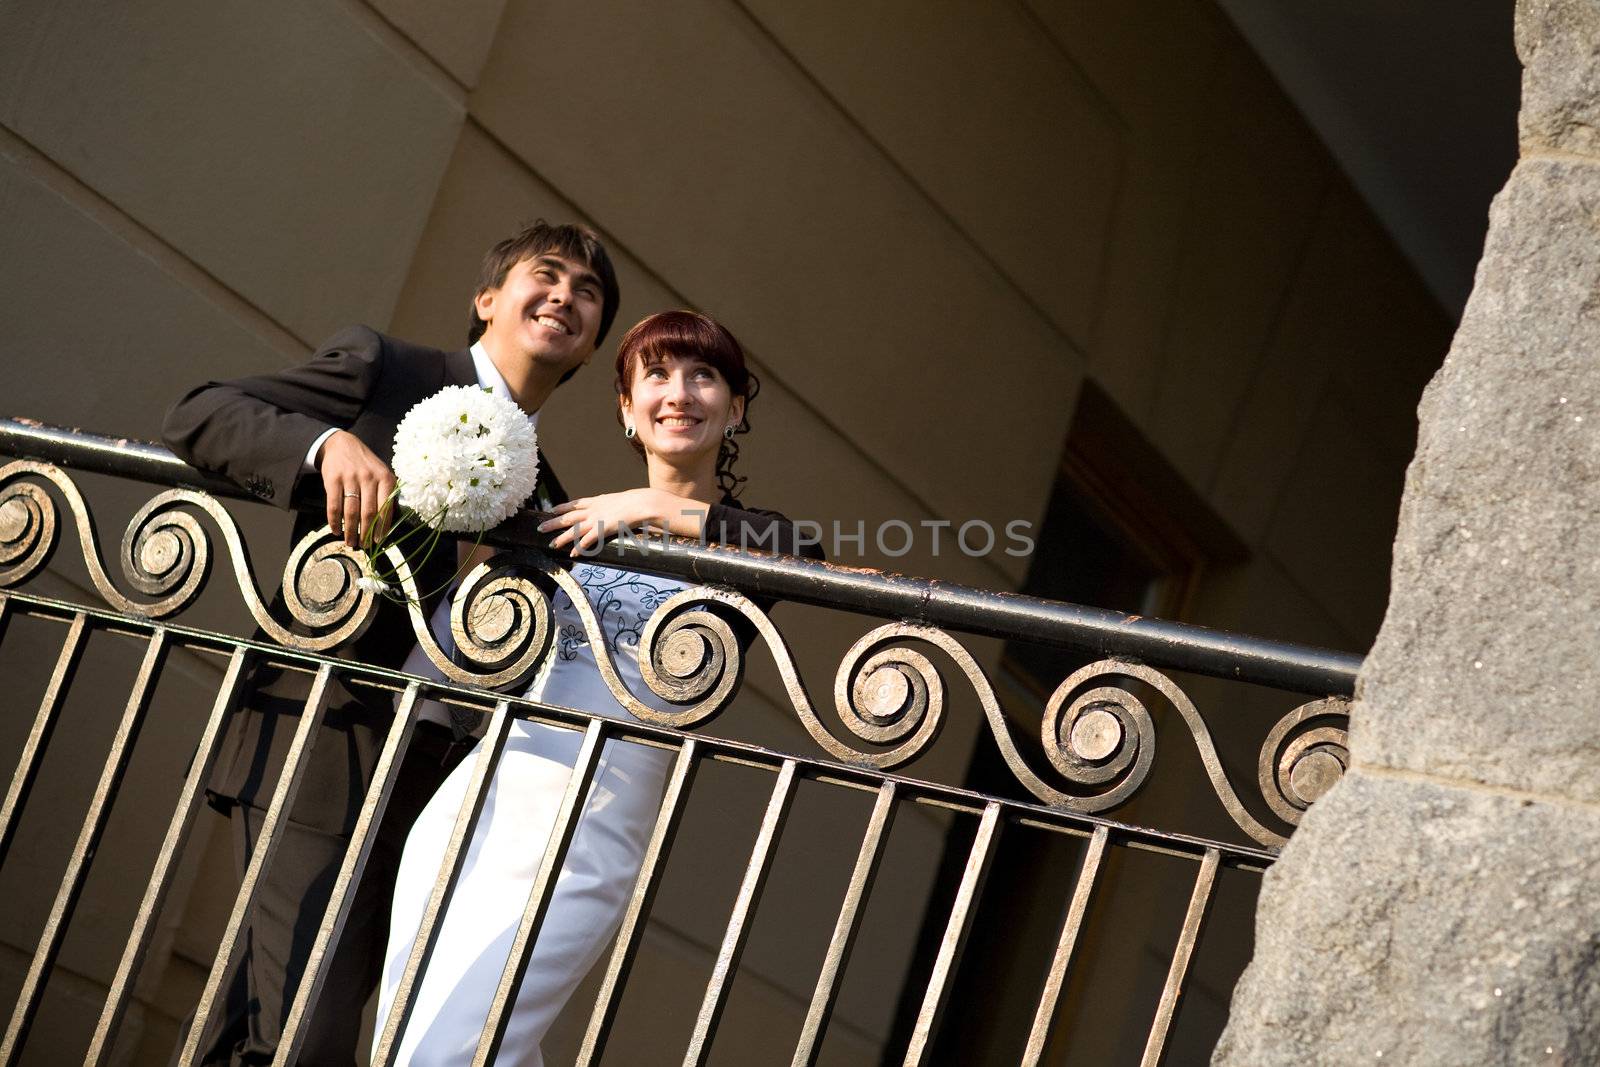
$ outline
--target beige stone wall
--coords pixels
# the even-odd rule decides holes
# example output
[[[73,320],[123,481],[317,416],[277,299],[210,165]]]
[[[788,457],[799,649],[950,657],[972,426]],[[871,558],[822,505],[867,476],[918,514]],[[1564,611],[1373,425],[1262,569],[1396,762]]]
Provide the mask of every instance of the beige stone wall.
[[[1367,645],[1384,608],[1389,543],[1418,392],[1445,349],[1449,324],[1253,56],[1217,11],[1202,3],[749,3],[437,4],[343,0],[105,6],[18,0],[0,9],[0,333],[7,412],[151,438],[167,403],[190,381],[288,364],[338,326],[358,320],[445,348],[461,343],[467,290],[485,246],[527,217],[585,218],[607,234],[625,289],[618,330],[654,310],[692,304],[722,317],[749,347],[764,383],[745,460],[751,501],[820,520],[1036,519],[1044,508],[1079,383],[1092,376],[1251,548],[1250,561],[1207,577],[1193,621],[1355,649]],[[837,1014],[841,1062],[869,1061],[886,1036],[944,821],[919,809],[900,820],[901,861],[884,889],[906,905]],[[141,988],[146,1055],[155,1063],[196,977],[227,877],[226,839],[208,824],[167,935]],[[541,427],[564,483],[578,491],[624,488],[640,475],[609,414],[612,342],[553,402]],[[704,966],[722,921],[691,888],[664,894],[641,971]],[[745,958],[761,989],[737,1015],[742,1034],[797,1027],[809,981],[761,943]],[[810,753],[761,655],[744,700],[717,729]],[[865,627],[844,616],[785,608],[812,691],[825,700],[837,658]],[[851,560],[993,588],[1015,588],[1026,561],[928,554],[925,545],[908,557]],[[917,773],[959,778],[977,727],[974,702],[957,699],[951,728]],[[831,922],[832,899],[776,883],[767,906],[797,923]],[[181,656],[169,699],[197,716],[217,664]],[[116,947],[63,959],[62,981],[88,997],[109,971]],[[281,556],[281,518],[251,515],[253,545],[266,573]],[[19,917],[3,930],[6,990],[38,929]],[[193,616],[197,625],[240,625],[238,607],[218,589]],[[84,782],[67,775],[35,802],[81,812]],[[42,589],[82,598],[82,570],[64,557]],[[109,528],[132,510],[143,491],[102,487]],[[85,901],[86,914],[118,911],[109,881]],[[734,812],[764,785],[720,783]],[[824,819],[795,839],[806,856],[832,832]],[[170,772],[151,796],[175,792],[183,743],[174,739]],[[749,810],[727,830],[753,835]],[[998,649],[972,643],[991,666]]]

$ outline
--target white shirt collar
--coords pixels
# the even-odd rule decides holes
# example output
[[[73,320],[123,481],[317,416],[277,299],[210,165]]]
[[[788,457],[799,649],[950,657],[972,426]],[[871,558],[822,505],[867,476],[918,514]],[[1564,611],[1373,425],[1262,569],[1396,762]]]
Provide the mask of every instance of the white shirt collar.
[[[512,392],[484,347],[480,339],[471,346],[470,351],[479,385],[488,389],[496,395],[515,402]],[[539,413],[535,412],[528,418],[537,427]]]

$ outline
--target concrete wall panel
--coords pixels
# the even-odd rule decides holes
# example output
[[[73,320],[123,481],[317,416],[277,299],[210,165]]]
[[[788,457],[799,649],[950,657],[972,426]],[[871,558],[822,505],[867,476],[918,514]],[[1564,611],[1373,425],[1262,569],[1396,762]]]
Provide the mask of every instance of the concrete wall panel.
[[[1398,516],[1387,507],[1403,486],[1404,467],[1363,437],[1361,405],[1336,386],[1329,389],[1309,422],[1292,477],[1296,490],[1285,494],[1266,534],[1266,547],[1300,587],[1309,591],[1356,641],[1355,648],[1367,648],[1381,622],[1388,597],[1387,569]]]
[[[1329,379],[1365,337],[1370,325],[1359,301],[1365,294],[1359,262],[1351,258],[1344,216],[1331,196],[1319,215],[1303,263],[1289,283],[1289,292],[1251,386],[1240,401],[1245,411],[1224,450],[1207,495],[1212,503],[1250,544],[1259,542],[1282,494],[1298,490],[1290,479],[1299,447]]]
[[[1155,393],[1163,336],[1181,249],[1172,237],[1183,228],[1189,200],[1190,173],[1201,136],[1201,109],[1230,38],[1220,18],[1206,6],[1146,0],[1110,5],[1090,0],[1030,0],[1029,8],[1059,49],[1073,60],[1114,111],[1124,132],[1122,173],[1115,199],[1104,278],[1090,353],[1092,372],[1129,414],[1142,421],[1148,413]]]
[[[1205,486],[1234,425],[1241,396],[1248,386],[1283,303],[1287,285],[1304,258],[1307,235],[1331,175],[1331,163],[1287,104],[1272,100],[1270,78],[1252,55],[1233,51],[1206,103],[1206,118],[1183,228],[1176,238],[1182,250],[1148,428],[1192,485]]]
[[[1209,490],[1211,502],[1251,542],[1260,538],[1281,494],[1306,491],[1291,477],[1300,439],[1311,432],[1310,421],[1326,383],[1333,380],[1360,407],[1359,433],[1368,447],[1378,447],[1398,468],[1411,453],[1415,438],[1415,408],[1400,399],[1419,395],[1434,354],[1447,343],[1448,325],[1422,293],[1417,277],[1391,261],[1389,246],[1351,190],[1340,186],[1329,193],[1267,349]]]
[[[5,349],[8,379],[4,412],[105,432],[155,437],[166,409],[177,397],[178,381],[280,365],[285,361],[282,335],[236,316],[230,307],[209,298],[146,237],[142,248],[94,217],[92,198],[70,188],[70,183],[11,139],[0,138],[0,232],[13,254],[0,255],[0,320],[6,323]]]
[[[1104,100],[1022,6],[961,0],[927,3],[795,5],[759,0],[746,6],[841,107],[926,191],[1083,351],[1089,346],[1124,133]]]
[[[461,118],[460,104],[346,7],[308,0],[273,5],[189,2],[129,7],[29,2],[9,4],[0,16],[0,122],[301,338],[313,343],[345,321],[386,321]]]
[[[941,515],[1005,520],[1038,507],[1066,424],[1076,362],[1050,327],[910,188],[900,173],[741,12],[715,2],[690,10],[649,5],[574,11],[578,36],[607,42],[620,79],[597,78],[582,51],[556,54],[537,66],[522,60],[541,32],[535,10],[510,9],[473,102],[474,113],[531,168],[581,204],[684,295],[738,326],[739,334],[779,375]],[[529,102],[561,99],[555,112]]]
[[[455,80],[470,88],[475,83],[489,52],[506,0],[471,0],[446,4],[433,3],[428,0],[369,0],[373,8],[442,66]]]

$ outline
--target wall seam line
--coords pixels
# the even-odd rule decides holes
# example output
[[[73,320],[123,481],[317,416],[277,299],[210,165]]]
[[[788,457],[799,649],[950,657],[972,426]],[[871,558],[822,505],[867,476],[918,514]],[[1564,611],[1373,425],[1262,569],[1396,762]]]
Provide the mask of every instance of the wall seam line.
[[[60,198],[66,205],[152,263],[181,286],[223,311],[288,358],[301,359],[312,347],[310,343],[166,240],[70,171],[6,123],[0,121],[0,157],[11,159],[19,173]]]

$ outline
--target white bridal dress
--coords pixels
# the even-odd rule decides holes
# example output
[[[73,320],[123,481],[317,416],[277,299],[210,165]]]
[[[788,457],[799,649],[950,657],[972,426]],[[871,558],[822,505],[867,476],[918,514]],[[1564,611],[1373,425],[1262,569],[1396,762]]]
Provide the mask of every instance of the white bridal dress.
[[[581,732],[514,721],[434,949],[419,986],[395,1062],[415,1067],[470,1064],[581,744]],[[510,1018],[496,1064],[542,1067],[541,1040],[575,988],[613,939],[631,893],[673,756],[663,749],[609,740],[601,759]],[[377,1019],[382,1030],[435,881],[478,752],[474,748],[433,796],[410,832],[397,877]],[[636,644],[655,607],[685,587],[670,580],[582,563],[571,572],[585,588],[619,675],[638,700],[665,711],[673,706],[649,691],[639,675]],[[631,720],[602,680],[580,620],[565,592],[553,596],[555,650],[525,695],[541,702]],[[405,670],[439,677],[417,651]]]

